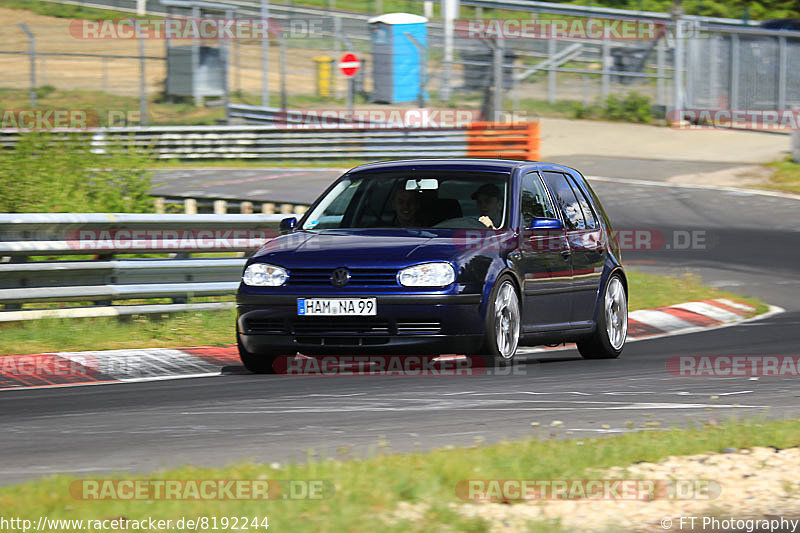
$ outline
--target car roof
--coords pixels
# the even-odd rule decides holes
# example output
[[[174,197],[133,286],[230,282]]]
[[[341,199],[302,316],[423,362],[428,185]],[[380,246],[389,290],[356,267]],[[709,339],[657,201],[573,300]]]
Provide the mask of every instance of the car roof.
[[[408,170],[465,170],[499,172],[510,172],[515,169],[522,168],[549,170],[572,171],[575,170],[559,164],[537,161],[530,161],[506,159],[453,158],[443,158],[441,159],[419,159],[384,161],[360,165],[352,169],[350,173],[370,171],[397,170],[403,171]]]

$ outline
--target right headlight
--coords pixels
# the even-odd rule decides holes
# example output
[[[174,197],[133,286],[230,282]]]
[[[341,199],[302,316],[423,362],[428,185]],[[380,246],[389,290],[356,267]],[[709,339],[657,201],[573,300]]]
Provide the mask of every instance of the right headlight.
[[[417,265],[405,268],[398,273],[398,280],[401,285],[406,286],[417,286],[442,287],[450,284],[455,281],[455,271],[451,264],[446,262],[431,262]]]
[[[281,267],[264,263],[253,263],[247,267],[242,277],[242,281],[247,285],[256,286],[280,286],[284,284],[288,278],[288,272]]]

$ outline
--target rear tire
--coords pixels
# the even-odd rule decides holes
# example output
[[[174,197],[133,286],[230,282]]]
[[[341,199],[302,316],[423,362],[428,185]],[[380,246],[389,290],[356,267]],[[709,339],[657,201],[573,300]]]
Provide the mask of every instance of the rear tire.
[[[627,324],[628,318],[627,297],[623,283],[620,275],[614,274],[609,279],[604,289],[600,304],[595,332],[589,338],[577,342],[578,349],[583,359],[614,359],[619,357],[623,350],[627,334]]]
[[[483,365],[489,368],[512,366],[518,346],[521,326],[521,316],[518,293],[511,279],[506,276],[500,278],[491,291],[489,298],[485,322],[485,338],[479,356],[483,361]]]
[[[275,363],[280,356],[276,355],[250,352],[246,350],[237,332],[237,343],[240,359],[244,367],[249,371],[256,374],[276,374]]]

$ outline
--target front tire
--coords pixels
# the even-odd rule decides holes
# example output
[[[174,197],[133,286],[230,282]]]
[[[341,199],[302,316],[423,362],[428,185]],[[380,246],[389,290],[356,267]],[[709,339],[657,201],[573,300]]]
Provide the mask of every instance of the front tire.
[[[278,355],[253,353],[246,350],[237,331],[237,343],[240,359],[244,367],[249,371],[256,374],[276,374],[275,363],[280,356]]]
[[[628,316],[627,297],[623,283],[620,275],[614,274],[610,278],[606,285],[600,302],[601,308],[598,312],[598,317],[595,331],[590,338],[577,342],[578,349],[583,359],[617,359],[623,350],[627,335]]]
[[[503,367],[512,365],[519,343],[521,318],[519,301],[519,297],[512,281],[507,277],[503,277],[497,283],[490,294],[485,323],[486,331],[483,346],[480,352],[486,367]]]

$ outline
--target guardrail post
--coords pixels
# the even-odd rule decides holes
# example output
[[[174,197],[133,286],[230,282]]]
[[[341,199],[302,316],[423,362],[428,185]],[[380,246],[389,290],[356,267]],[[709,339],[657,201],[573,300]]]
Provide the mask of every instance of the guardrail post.
[[[157,197],[159,198],[155,198],[154,202],[155,210],[156,214],[164,214],[165,212],[165,199],[162,197]]]
[[[294,208],[294,214],[302,215],[303,214],[307,211],[308,207],[307,206],[299,205],[295,205]]]
[[[548,66],[548,84],[547,97],[549,103],[553,103],[556,101],[557,73],[555,69],[555,57],[557,49],[557,43],[555,38],[554,25],[550,23],[550,29],[547,47],[548,58],[550,62]]]
[[[262,204],[262,213],[265,214],[275,214],[275,209],[276,207],[274,203],[268,202],[266,202]]]
[[[227,212],[227,202],[224,200],[215,200],[213,204],[214,215],[215,214],[226,214]]]
[[[248,201],[241,202],[239,211],[243,214],[252,214],[253,212],[253,203]]]
[[[197,214],[197,200],[192,198],[188,198],[184,200],[184,210],[185,214]]]
[[[24,23],[18,23],[18,25],[26,35],[29,40],[30,75],[30,91],[29,93],[31,108],[37,108],[36,79],[36,54],[35,37]]]
[[[609,72],[612,66],[611,63],[609,29],[608,27],[604,27],[603,41],[602,46],[602,65],[601,86],[601,97],[604,105],[610,91],[610,76]]]
[[[283,214],[292,214],[293,208],[292,204],[291,204],[286,203],[281,205],[280,209],[280,213]]]

